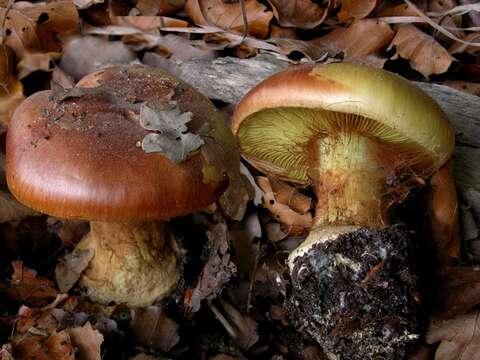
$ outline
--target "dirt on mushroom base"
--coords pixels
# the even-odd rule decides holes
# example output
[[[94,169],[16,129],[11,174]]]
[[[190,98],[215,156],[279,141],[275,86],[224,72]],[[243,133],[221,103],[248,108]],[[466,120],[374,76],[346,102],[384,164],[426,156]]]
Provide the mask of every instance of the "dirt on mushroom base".
[[[328,353],[341,354],[340,358],[354,360],[377,358],[388,359],[402,359],[408,351],[417,343],[422,332],[422,306],[417,290],[417,279],[412,254],[415,254],[413,234],[402,225],[395,225],[382,230],[360,229],[354,232],[339,236],[336,240],[317,244],[306,254],[296,259],[292,275],[293,294],[285,301],[288,316],[298,329],[303,327]]]

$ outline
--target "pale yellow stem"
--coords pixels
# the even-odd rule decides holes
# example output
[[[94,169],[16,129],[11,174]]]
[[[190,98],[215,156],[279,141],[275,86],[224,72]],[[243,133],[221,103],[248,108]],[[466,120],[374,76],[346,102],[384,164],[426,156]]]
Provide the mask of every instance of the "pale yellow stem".
[[[172,290],[178,281],[179,276],[176,267],[175,241],[168,233],[164,222],[128,223],[90,222],[91,230],[77,246],[81,249],[93,249],[94,255],[88,267],[84,272],[79,282],[81,286],[86,287],[88,297],[96,302],[107,304],[111,302],[128,304],[130,306],[145,306],[163,298]]]
[[[385,171],[375,162],[376,141],[356,133],[346,132],[340,132],[335,136],[318,139],[314,147],[314,160],[317,164],[313,168],[312,176],[314,180],[317,199],[314,222],[314,227],[330,225],[356,225],[377,228],[383,226],[382,189],[385,178]]]

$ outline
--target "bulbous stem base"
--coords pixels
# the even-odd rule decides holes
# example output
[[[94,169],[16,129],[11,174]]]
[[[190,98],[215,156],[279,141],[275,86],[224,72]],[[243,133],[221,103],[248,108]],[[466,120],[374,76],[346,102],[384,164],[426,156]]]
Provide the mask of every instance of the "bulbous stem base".
[[[90,222],[91,230],[77,246],[81,250],[91,248],[94,252],[93,258],[79,280],[79,284],[85,288],[90,299],[98,303],[107,304],[111,302],[124,303],[133,307],[147,306],[169,294],[178,281],[177,262],[175,247],[175,241],[168,233],[164,222],[128,223]]]

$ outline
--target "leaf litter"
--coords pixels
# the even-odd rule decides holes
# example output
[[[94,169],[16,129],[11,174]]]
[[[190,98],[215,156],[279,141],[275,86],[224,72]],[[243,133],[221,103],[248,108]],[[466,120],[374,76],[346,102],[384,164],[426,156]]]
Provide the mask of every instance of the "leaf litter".
[[[157,359],[176,358],[240,359],[253,358],[284,359],[294,355],[302,359],[326,359],[319,347],[294,330],[285,317],[283,303],[291,288],[285,257],[308,233],[315,197],[274,178],[265,178],[257,185],[258,174],[234,158],[222,171],[234,174],[240,165],[242,174],[231,176],[229,189],[223,196],[217,209],[201,215],[205,220],[201,225],[191,217],[186,218],[180,232],[189,232],[181,250],[190,257],[184,287],[171,300],[143,309],[128,309],[123,305],[99,306],[79,297],[76,283],[92,254],[69,252],[88,229],[88,225],[42,217],[17,203],[9,193],[4,180],[0,181],[0,232],[0,255],[4,271],[0,281],[0,334],[2,341],[0,359],[46,358],[53,359],[86,359],[115,358]],[[86,92],[73,90],[74,80],[103,67],[120,63],[144,62],[181,72],[180,62],[202,57],[212,59],[229,55],[248,58],[265,52],[292,63],[347,60],[387,68],[411,79],[431,79],[477,95],[479,78],[469,75],[478,65],[479,4],[463,1],[438,1],[404,2],[363,0],[359,1],[203,0],[138,0],[136,4],[118,1],[76,0],[45,3],[4,3],[0,18],[4,18],[0,59],[0,121],[6,129],[12,112],[26,96],[49,85],[36,80],[38,76],[52,79],[57,101],[83,96]],[[477,306],[480,302],[480,273],[476,265],[480,259],[478,213],[475,193],[461,193],[458,205],[453,204],[456,196],[443,178],[432,180],[429,232],[437,253],[429,257],[442,260],[434,264],[435,296],[427,339],[437,359],[473,359],[479,347]],[[172,102],[159,104],[143,104],[140,118],[151,133],[144,146],[152,151],[160,151],[174,161],[182,161],[196,151],[201,151],[215,167],[220,165],[213,160],[220,152],[208,139],[208,130],[192,133],[189,111],[180,109]],[[27,251],[17,239],[27,239],[32,248]],[[4,152],[4,134],[0,134],[0,143]],[[463,241],[455,234],[460,225]],[[454,221],[458,213],[462,216],[459,224]],[[194,258],[191,249],[199,250]],[[49,226],[32,226],[43,222]]]

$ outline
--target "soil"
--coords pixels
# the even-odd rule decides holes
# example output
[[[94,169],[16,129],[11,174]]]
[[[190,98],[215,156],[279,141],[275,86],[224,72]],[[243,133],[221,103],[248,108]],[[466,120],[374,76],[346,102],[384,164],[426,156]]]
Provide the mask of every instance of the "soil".
[[[422,302],[417,289],[418,281],[415,270],[414,254],[418,253],[415,247],[414,234],[402,225],[395,225],[382,230],[362,229],[339,236],[336,240],[317,244],[307,253],[296,259],[292,275],[293,291],[286,301],[287,316],[299,331],[306,332],[321,345],[330,358],[355,360],[359,359],[403,359],[409,350],[415,347],[422,333]]]

